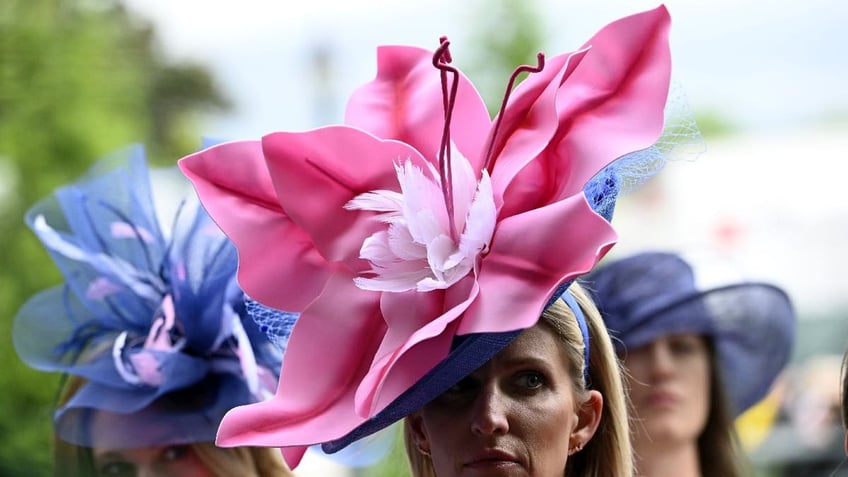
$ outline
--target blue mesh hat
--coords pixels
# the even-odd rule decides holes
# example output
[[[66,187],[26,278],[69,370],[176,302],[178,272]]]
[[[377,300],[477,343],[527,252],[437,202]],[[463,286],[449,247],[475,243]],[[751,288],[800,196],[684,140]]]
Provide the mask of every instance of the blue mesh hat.
[[[644,252],[602,265],[585,278],[585,283],[593,296],[619,352],[651,343],[660,337],[672,334],[691,333],[709,336],[714,340],[727,393],[734,411],[738,414],[749,408],[765,395],[790,356],[793,343],[796,315],[789,298],[782,289],[767,283],[743,281],[705,286],[699,284],[693,267],[676,254],[661,252]]]
[[[82,378],[83,386],[54,413],[56,436],[75,445],[91,447],[130,448],[214,441],[217,427],[224,413],[234,406],[256,402],[274,393],[282,354],[247,314],[244,294],[236,284],[237,252],[196,201],[182,203],[175,215],[160,222],[153,200],[167,201],[166,194],[154,198],[142,147],[132,147],[116,152],[95,165],[86,177],[58,189],[27,212],[26,222],[38,236],[65,277],[63,284],[36,294],[23,305],[15,317],[13,335],[16,351],[27,364],[41,370],[65,373]],[[278,313],[277,335],[285,335],[285,320],[294,321],[294,315]]]

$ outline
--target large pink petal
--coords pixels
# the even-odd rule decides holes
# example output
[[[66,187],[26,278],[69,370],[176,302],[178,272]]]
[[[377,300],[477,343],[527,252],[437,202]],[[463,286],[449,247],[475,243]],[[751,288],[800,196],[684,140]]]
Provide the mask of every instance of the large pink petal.
[[[399,141],[380,139],[364,131],[346,126],[331,126],[306,132],[296,133],[280,132],[266,136],[262,142],[267,164],[278,196],[288,216],[307,233],[324,258],[332,262],[344,262],[352,269],[359,271],[370,268],[358,258],[360,249],[366,237],[386,226],[373,219],[375,212],[344,209],[345,204],[358,195],[380,189],[399,190],[395,165],[397,161],[408,160],[418,167],[426,167],[423,157],[413,148]]]
[[[326,291],[305,310],[296,323],[286,350],[276,395],[269,400],[233,409],[224,418],[219,428],[218,443],[224,446],[302,446],[329,441],[345,435],[366,420],[354,413],[354,396],[356,387],[367,371],[381,338],[385,332],[385,326],[379,311],[379,293],[362,291],[356,288],[349,274],[337,273],[328,281]]]
[[[530,327],[537,321],[546,303],[558,285],[589,271],[616,242],[617,236],[610,224],[592,210],[583,195],[579,194],[548,206],[504,219],[498,225],[489,254],[484,258],[479,275],[480,293],[463,318],[458,334],[506,331]]]
[[[364,129],[380,137],[400,140],[413,146],[431,161],[435,161],[440,146],[444,117],[440,72],[432,64],[433,51],[413,47],[395,46],[378,47],[377,74],[375,80],[360,87],[353,94],[347,106],[345,123]],[[467,78],[460,73],[451,131],[451,137],[460,152],[470,160],[476,172],[481,168],[481,153],[491,121],[482,98]]]
[[[668,35],[670,20],[667,10],[662,7],[619,20],[608,25],[584,45],[585,54],[570,61],[556,95],[555,114],[558,119],[555,136],[550,137],[547,130],[539,129],[539,121],[551,115],[548,89],[543,90],[550,80],[542,74],[530,76],[516,91],[516,100],[504,115],[503,138],[498,141],[499,146],[493,179],[498,191],[504,191],[502,216],[513,215],[575,194],[602,168],[625,154],[646,148],[656,142],[662,132],[664,107],[667,99],[671,68]],[[527,157],[545,141],[550,142],[539,155]],[[534,112],[535,108],[544,108],[547,116]],[[553,62],[556,66],[565,64],[558,58]],[[530,107],[526,114],[520,113]]]
[[[381,309],[388,325],[388,330],[369,372],[363,379],[356,396],[358,413],[369,416],[377,413],[408,389],[448,355],[458,323],[458,319],[476,298],[480,288],[472,274],[447,290],[434,292],[400,294],[384,293],[381,300]]]
[[[551,148],[557,156],[580,158],[557,196],[551,200],[579,193],[590,178],[610,162],[626,154],[649,147],[659,139],[664,125],[664,110],[668,98],[671,70],[671,57],[669,43],[670,16],[664,5],[653,10],[619,20],[606,27],[584,45],[589,51],[563,86],[564,92],[573,87],[587,90],[582,94],[564,94],[561,101],[557,102],[559,118],[569,120],[566,127],[570,131],[559,133],[563,137],[556,138]],[[603,135],[603,140],[597,140],[597,135]],[[597,161],[597,155],[605,159]]]
[[[549,195],[546,188],[551,180],[543,174],[525,175],[524,180],[513,183],[516,175],[529,166],[538,169],[548,164],[538,164],[538,156],[549,146],[560,124],[557,114],[556,102],[562,85],[585,55],[585,51],[561,55],[551,58],[542,72],[533,74],[519,86],[503,113],[503,120],[497,132],[496,142],[493,148],[493,161],[489,168],[495,165],[492,179],[497,205],[502,206],[504,199],[503,194],[507,188],[512,187],[510,199],[526,197],[529,199],[519,204],[507,204],[508,210],[525,210],[544,205],[543,197]]]
[[[238,248],[240,265],[238,272],[239,283],[248,295],[267,305],[288,311],[299,312],[321,291],[329,275],[328,264],[316,251],[310,239],[296,224],[291,221],[281,207],[266,166],[260,142],[256,141],[241,141],[217,145],[179,160],[179,167],[192,182],[204,206],[217,224]],[[298,287],[288,286],[297,282]]]
[[[299,447],[294,447],[282,448],[281,452],[285,461],[290,469],[294,469],[298,466],[304,455],[308,449],[308,446],[301,446]]]

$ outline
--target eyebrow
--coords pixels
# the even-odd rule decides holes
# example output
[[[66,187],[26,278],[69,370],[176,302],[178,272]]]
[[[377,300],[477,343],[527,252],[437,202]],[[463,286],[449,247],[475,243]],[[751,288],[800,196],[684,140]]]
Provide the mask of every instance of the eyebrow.
[[[533,367],[551,369],[553,365],[550,360],[531,355],[523,355],[519,356],[506,358],[502,362],[501,367],[506,368]]]

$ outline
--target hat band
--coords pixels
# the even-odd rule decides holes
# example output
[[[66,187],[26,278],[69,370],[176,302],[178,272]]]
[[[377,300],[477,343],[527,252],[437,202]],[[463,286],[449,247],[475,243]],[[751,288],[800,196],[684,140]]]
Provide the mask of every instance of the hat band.
[[[584,344],[584,363],[583,370],[584,384],[588,386],[589,378],[590,345],[589,338],[588,327],[583,313],[581,308],[572,294],[567,290],[561,297],[573,313],[580,329]]]

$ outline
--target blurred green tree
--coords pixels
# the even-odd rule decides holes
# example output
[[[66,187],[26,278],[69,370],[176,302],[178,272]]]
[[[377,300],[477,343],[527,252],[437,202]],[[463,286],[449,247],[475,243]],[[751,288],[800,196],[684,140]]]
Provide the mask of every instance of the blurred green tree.
[[[0,4],[0,244],[0,307],[5,315],[0,321],[0,359],[4,363],[0,381],[0,476],[50,476],[50,415],[60,377],[33,371],[18,359],[11,342],[12,318],[20,305],[37,291],[60,282],[61,277],[36,238],[22,222],[25,209],[58,186],[78,178],[99,156],[130,142],[145,142],[152,164],[168,165],[200,145],[195,124],[203,111],[228,109],[229,104],[203,66],[168,63],[157,49],[152,24],[134,16],[117,0],[3,0]]]
[[[702,135],[707,139],[727,136],[732,135],[738,132],[738,128],[733,124],[731,120],[717,111],[709,110],[703,110],[695,113],[694,118]]]
[[[469,43],[474,48],[468,50],[470,58],[466,65],[461,57],[457,59],[463,70],[474,82],[485,102],[491,116],[496,115],[500,108],[508,78],[519,65],[536,65],[536,55],[540,52],[548,37],[537,0],[516,1],[512,0],[478,0],[472,4],[468,11],[470,35]],[[527,77],[527,72],[519,76],[519,81]]]

